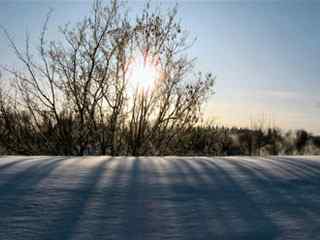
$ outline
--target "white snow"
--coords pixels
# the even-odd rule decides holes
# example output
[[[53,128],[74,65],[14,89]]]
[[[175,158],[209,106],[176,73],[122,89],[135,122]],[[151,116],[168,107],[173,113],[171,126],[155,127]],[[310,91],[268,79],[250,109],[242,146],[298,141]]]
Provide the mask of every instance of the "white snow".
[[[287,239],[320,239],[320,157],[270,157],[266,158],[238,157],[213,158],[201,157],[143,157],[139,158],[129,157],[42,157],[5,156],[0,158],[0,240],[89,239],[135,239],[139,240],[174,239],[188,239],[192,240],[207,239]]]

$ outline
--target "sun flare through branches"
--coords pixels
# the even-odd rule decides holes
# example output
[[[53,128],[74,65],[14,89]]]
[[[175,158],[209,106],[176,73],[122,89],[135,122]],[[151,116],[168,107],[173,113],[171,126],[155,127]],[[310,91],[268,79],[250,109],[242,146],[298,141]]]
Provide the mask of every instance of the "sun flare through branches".
[[[129,79],[131,85],[140,90],[147,91],[151,90],[159,79],[161,75],[159,60],[157,57],[152,57],[151,55],[138,53],[139,54],[136,54],[134,58],[130,64],[128,71],[129,73]]]

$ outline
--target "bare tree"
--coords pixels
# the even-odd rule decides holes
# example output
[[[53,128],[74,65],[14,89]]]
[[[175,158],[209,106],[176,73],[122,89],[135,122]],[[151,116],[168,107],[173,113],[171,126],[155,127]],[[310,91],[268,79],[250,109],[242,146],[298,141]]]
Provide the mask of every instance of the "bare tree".
[[[184,55],[185,50],[192,46],[188,42],[188,33],[182,30],[181,26],[176,20],[176,7],[165,16],[158,12],[151,13],[150,5],[147,5],[141,17],[137,18],[136,29],[143,29],[143,31],[135,31],[134,35],[136,47],[143,55],[145,61],[150,61],[157,65],[160,73],[158,79],[154,82],[154,87],[146,92],[140,90],[136,91],[132,101],[133,105],[132,107],[129,128],[133,155],[145,154],[147,149],[151,147],[161,154],[166,147],[177,133],[184,131],[198,122],[200,114],[200,108],[210,93],[214,82],[213,76],[210,73],[203,77],[201,73],[194,75],[193,68],[194,59],[190,59]]]
[[[188,41],[188,35],[176,20],[176,8],[163,15],[160,11],[151,9],[150,4],[147,4],[141,15],[133,20],[129,18],[123,3],[113,0],[106,6],[100,0],[93,2],[91,14],[73,27],[67,26],[60,28],[62,40],[47,42],[46,35],[50,13],[47,17],[40,38],[39,46],[37,50],[37,58],[32,56],[28,35],[24,52],[19,49],[10,35],[4,28],[4,32],[17,58],[26,66],[22,72],[8,67],[3,67],[14,78],[15,88],[18,95],[14,98],[18,102],[15,112],[26,112],[29,119],[29,125],[42,140],[49,152],[56,154],[82,154],[86,143],[99,143],[101,153],[106,154],[107,146],[111,147],[111,154],[116,155],[124,152],[136,155],[150,152],[163,153],[166,147],[177,134],[196,124],[199,119],[201,106],[211,92],[214,79],[211,74],[203,75],[194,73],[194,59],[189,59],[185,53],[191,45]],[[130,88],[131,81],[129,71],[135,58],[138,53],[143,55],[144,61],[148,61],[157,67],[158,76],[151,89]]]

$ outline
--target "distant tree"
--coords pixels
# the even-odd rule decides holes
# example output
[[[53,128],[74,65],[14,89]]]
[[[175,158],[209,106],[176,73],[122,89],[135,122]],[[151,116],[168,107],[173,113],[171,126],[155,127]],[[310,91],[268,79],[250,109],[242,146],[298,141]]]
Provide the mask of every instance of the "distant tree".
[[[303,154],[304,147],[306,146],[309,139],[309,133],[304,130],[298,130],[296,133],[296,143],[295,141],[296,148],[299,153]]]

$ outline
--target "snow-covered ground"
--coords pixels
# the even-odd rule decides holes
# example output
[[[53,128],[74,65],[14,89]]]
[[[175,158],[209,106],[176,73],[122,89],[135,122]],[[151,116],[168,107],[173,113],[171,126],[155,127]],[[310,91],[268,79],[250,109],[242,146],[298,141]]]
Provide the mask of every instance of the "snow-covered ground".
[[[207,239],[287,239],[320,239],[320,157],[280,157],[262,158],[240,157],[218,158],[195,157],[191,158],[181,157],[144,157],[138,158],[116,157],[0,157],[0,240],[89,239],[135,239],[139,240],[174,239],[188,239],[192,240]]]

